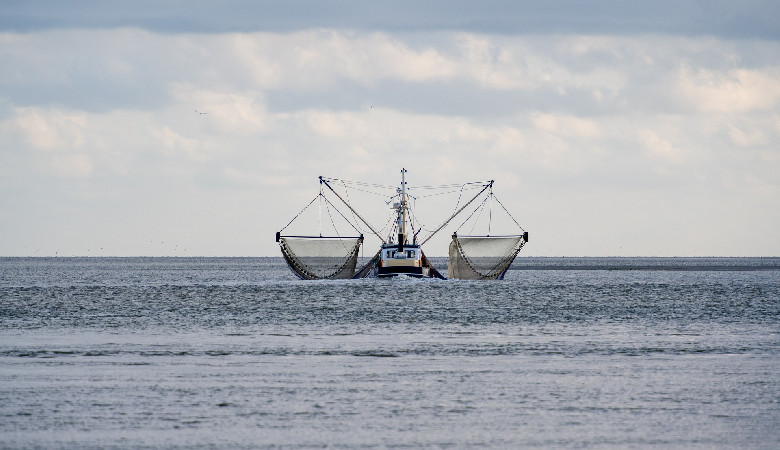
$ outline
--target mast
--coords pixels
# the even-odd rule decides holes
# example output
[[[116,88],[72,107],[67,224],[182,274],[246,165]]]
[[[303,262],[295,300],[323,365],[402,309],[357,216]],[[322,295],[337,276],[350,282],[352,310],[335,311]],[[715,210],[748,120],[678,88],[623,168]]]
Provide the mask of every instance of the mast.
[[[402,177],[401,188],[399,189],[400,197],[400,201],[398,207],[397,223],[398,237],[398,242],[399,248],[405,244],[406,238],[406,227],[407,201],[406,190],[405,173],[408,171],[404,168],[402,168],[401,173]]]

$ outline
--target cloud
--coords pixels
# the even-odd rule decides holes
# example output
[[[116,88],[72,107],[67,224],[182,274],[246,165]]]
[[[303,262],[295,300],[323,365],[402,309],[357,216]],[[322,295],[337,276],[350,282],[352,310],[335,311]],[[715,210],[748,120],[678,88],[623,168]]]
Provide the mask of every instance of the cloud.
[[[711,232],[699,247],[690,246],[688,236],[709,226],[746,237],[727,254],[778,254],[780,243],[773,232],[780,220],[771,207],[780,195],[776,174],[780,169],[776,142],[780,142],[778,42],[661,35],[485,34],[459,30],[428,33],[311,29],[289,32],[159,33],[137,28],[112,29],[63,29],[0,35],[0,145],[0,202],[5,239],[0,254],[17,254],[32,241],[51,254],[63,244],[25,226],[31,211],[42,211],[44,223],[55,223],[54,214],[98,220],[117,232],[103,239],[118,241],[109,254],[137,254],[152,250],[141,244],[182,234],[199,254],[277,254],[272,240],[257,240],[256,234],[271,236],[316,192],[318,174],[395,184],[399,167],[407,166],[412,183],[435,184],[494,178],[501,199],[531,232],[548,234],[524,250],[531,254],[610,255],[622,248],[629,254],[716,254],[725,250]],[[651,236],[659,223],[683,227],[652,246],[638,239],[619,245],[581,237],[590,234],[609,241],[611,233]],[[89,237],[77,237],[67,244],[77,253],[90,246]],[[691,213],[700,204],[704,211],[681,226],[673,217]],[[714,223],[716,212],[711,208],[740,211]],[[384,219],[384,205],[380,202],[376,213]]]
[[[271,119],[266,111],[263,94],[255,91],[216,91],[198,88],[190,84],[183,85],[175,83],[170,87],[170,94],[173,100],[181,104],[190,104],[195,105],[192,111],[199,115],[204,123],[214,127],[219,131],[228,133],[251,134],[260,133],[268,126]]]
[[[43,110],[39,108],[22,107],[16,110],[16,128],[25,138],[33,149],[47,151],[55,151],[70,148],[79,148],[84,146],[84,128],[86,124],[86,115],[80,112],[70,112],[59,110]]]
[[[590,119],[582,119],[574,116],[545,114],[536,113],[532,117],[532,122],[537,128],[553,134],[575,137],[585,139],[594,139],[602,136],[602,132],[596,122]]]
[[[687,107],[705,112],[725,113],[776,110],[780,100],[780,64],[758,70],[737,69],[725,71],[699,69],[694,72],[687,68],[682,68],[678,75],[678,81],[675,91]]]
[[[682,164],[685,160],[682,150],[667,139],[662,138],[659,134],[653,131],[645,129],[638,132],[638,141],[644,146],[651,158],[656,158],[664,162],[675,164]]]

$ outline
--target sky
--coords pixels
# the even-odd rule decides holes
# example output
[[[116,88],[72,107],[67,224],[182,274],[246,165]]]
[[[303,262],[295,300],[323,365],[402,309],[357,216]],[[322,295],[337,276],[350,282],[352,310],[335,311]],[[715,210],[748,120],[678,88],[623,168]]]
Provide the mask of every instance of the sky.
[[[493,180],[497,196],[531,237],[522,256],[780,256],[780,1],[459,1],[160,1],[2,1],[0,11],[0,256],[279,256],[274,237],[319,191],[318,175],[395,185],[404,166],[410,186]],[[425,251],[431,255],[446,255],[447,231]]]

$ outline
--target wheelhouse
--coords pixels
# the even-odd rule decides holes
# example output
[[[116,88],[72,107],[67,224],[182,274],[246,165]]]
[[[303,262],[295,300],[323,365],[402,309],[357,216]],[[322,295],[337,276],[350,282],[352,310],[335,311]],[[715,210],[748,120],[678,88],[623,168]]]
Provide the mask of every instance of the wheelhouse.
[[[427,268],[423,262],[423,253],[418,245],[410,245],[384,244],[381,249],[377,270],[377,276],[382,277],[390,277],[402,275],[417,277],[424,277],[430,276],[429,271],[425,270]]]

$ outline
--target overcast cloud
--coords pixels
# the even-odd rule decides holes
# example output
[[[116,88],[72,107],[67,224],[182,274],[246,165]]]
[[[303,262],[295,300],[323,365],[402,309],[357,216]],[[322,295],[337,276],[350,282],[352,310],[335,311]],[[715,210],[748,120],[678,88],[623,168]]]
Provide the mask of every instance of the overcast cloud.
[[[404,166],[413,185],[496,179],[496,193],[532,237],[524,255],[780,256],[780,9],[775,2],[657,2],[652,6],[623,2],[429,2],[388,8],[384,2],[240,2],[155,2],[7,2],[0,13],[0,237],[0,255],[278,255],[273,236],[317,193],[319,175],[394,184]],[[438,242],[428,252],[442,255],[445,242]]]

